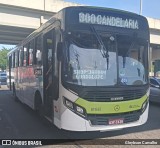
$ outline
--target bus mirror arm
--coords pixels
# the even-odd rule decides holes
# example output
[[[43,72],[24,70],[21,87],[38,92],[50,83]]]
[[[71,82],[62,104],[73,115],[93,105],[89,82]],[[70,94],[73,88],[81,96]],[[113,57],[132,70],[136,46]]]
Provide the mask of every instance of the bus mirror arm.
[[[62,51],[63,47],[63,46],[62,42],[59,42],[57,46],[57,57],[58,61],[61,61],[63,54],[63,49]]]

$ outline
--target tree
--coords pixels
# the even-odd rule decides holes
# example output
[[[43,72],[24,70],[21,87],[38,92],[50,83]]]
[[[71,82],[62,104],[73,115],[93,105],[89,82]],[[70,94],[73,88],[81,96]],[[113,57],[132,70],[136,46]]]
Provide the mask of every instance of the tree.
[[[0,51],[0,68],[1,70],[5,70],[6,69],[7,61],[7,54],[10,50],[4,47],[2,47],[2,49]]]

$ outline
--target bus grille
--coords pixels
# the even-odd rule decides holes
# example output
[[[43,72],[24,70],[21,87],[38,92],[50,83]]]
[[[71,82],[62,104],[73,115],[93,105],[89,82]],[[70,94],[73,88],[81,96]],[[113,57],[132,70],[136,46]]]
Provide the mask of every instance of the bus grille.
[[[83,94],[83,98],[88,101],[95,102],[108,102],[123,101],[138,99],[145,95],[146,91],[142,90],[122,90],[120,91],[101,91],[97,92],[93,91],[88,91]],[[117,98],[120,97],[122,98],[123,96],[123,100],[113,99],[116,98]]]
[[[126,113],[117,114],[103,115],[88,115],[87,117],[89,121],[90,121],[92,125],[109,125],[109,120],[112,119],[117,119],[122,118],[124,119],[123,123],[128,123],[138,121],[141,114],[141,112],[139,111],[132,111],[134,112]]]

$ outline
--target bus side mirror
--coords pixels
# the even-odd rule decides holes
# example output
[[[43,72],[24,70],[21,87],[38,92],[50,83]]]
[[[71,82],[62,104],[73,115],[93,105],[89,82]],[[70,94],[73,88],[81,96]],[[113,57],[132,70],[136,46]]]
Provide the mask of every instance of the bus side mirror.
[[[63,50],[63,46],[62,42],[59,42],[57,46],[57,57],[58,61],[61,61],[63,56],[63,52],[62,48]]]

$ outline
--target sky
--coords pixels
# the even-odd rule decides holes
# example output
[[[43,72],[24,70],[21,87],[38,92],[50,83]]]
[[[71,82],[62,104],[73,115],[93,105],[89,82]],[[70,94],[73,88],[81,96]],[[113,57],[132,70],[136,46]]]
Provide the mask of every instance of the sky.
[[[14,45],[12,45],[0,44],[0,50],[4,48],[11,49],[16,46]]]
[[[103,7],[114,8],[118,9],[125,10],[136,13],[138,13],[139,15],[140,11],[140,2],[141,0],[67,0],[65,1],[73,2],[86,5],[98,6]],[[143,15],[147,17],[150,17],[160,19],[160,0],[142,0],[142,16]]]
[[[65,1],[78,3],[81,4],[95,6],[105,7],[119,9],[128,11],[140,14],[140,2],[141,0],[65,0]],[[142,14],[144,16],[153,18],[160,19],[160,0],[142,0]],[[4,46],[9,49],[14,47],[15,46],[7,45],[9,46],[0,44],[0,49],[4,48],[2,47]]]

